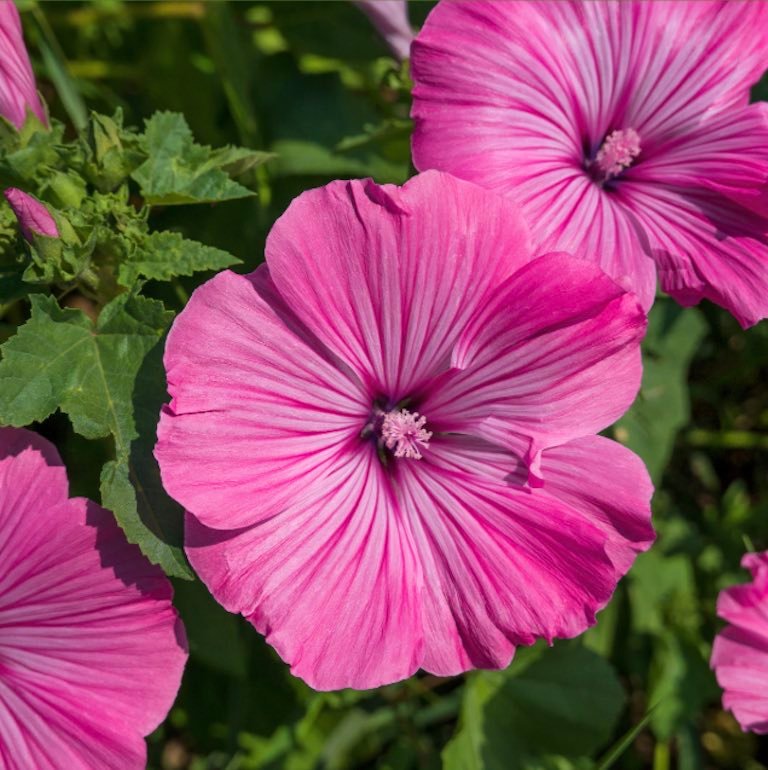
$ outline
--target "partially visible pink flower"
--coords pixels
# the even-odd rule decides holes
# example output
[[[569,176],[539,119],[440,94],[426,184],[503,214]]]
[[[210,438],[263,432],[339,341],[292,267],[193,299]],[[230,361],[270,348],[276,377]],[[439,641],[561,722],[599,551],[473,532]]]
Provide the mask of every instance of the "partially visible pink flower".
[[[639,346],[646,320],[636,300],[592,264],[559,253],[533,258],[527,229],[515,204],[467,182],[429,171],[400,188],[366,181],[336,182],[300,195],[273,227],[266,245],[267,264],[247,277],[224,271],[196,291],[170,332],[164,359],[172,401],[161,417],[156,453],[166,489],[189,510],[185,540],[191,562],[219,602],[249,619],[299,675],[317,689],[368,688],[408,677],[420,667],[440,675],[509,664],[516,645],[579,634],[589,626],[639,552],[651,544],[650,482],[641,461],[623,446],[594,435],[622,415],[637,393],[641,372]]]
[[[29,194],[17,188],[9,188],[4,191],[4,195],[11,207],[18,221],[21,232],[25,239],[31,242],[36,234],[54,238],[59,237],[58,227],[53,217],[45,205]]]
[[[686,306],[706,298],[728,309],[746,327],[768,315],[768,104],[748,104],[751,86],[768,66],[768,2],[653,2],[625,0],[535,2],[444,0],[432,11],[412,48],[414,138],[412,151],[417,169],[437,168],[511,196],[524,207],[538,249],[560,249],[595,262],[639,296],[646,309],[654,302],[657,274],[663,289]]]
[[[729,623],[717,636],[714,643],[711,663],[720,685],[724,690],[723,707],[732,712],[744,730],[768,734],[768,552],[746,554],[741,565],[752,572],[753,582],[727,589],[721,592],[717,607],[718,615]]]
[[[20,17],[13,0],[0,0],[0,115],[19,128],[24,124],[29,109],[44,123],[48,121],[39,97],[28,54],[24,42]]]
[[[129,545],[110,513],[84,498],[69,499],[66,472],[53,446],[33,432],[0,427],[0,766],[5,770],[141,770],[147,765],[144,739],[165,717],[176,695],[186,657],[184,630],[171,604],[171,586],[161,571],[148,563],[135,546]]]
[[[408,17],[406,0],[353,0],[354,4],[367,16],[398,59],[404,60],[408,58],[410,53],[410,45],[413,38],[413,32]]]

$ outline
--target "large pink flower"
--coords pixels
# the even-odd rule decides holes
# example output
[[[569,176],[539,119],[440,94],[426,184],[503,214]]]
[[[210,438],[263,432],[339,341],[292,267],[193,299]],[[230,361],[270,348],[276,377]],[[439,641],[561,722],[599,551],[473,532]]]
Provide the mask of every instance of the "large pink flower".
[[[0,115],[20,129],[25,121],[28,109],[32,112],[43,122],[47,122],[47,118],[36,89],[36,85],[28,54],[24,44],[20,17],[13,0],[0,0]]]
[[[431,171],[398,188],[365,181],[339,182],[300,195],[274,226],[267,243],[267,264],[248,277],[224,272],[197,290],[170,332],[165,359],[172,402],[161,418],[157,453],[166,489],[188,509],[186,549],[197,572],[226,609],[244,614],[304,679],[316,688],[371,687],[408,677],[420,667],[444,676],[475,667],[501,667],[509,664],[515,645],[578,634],[589,625],[637,554],[653,540],[649,519],[650,482],[641,461],[624,447],[595,435],[622,414],[636,395],[641,371],[639,344],[646,322],[638,303],[594,265],[557,253],[533,259],[528,234],[515,204],[471,184]]]
[[[159,570],[148,563],[136,547],[128,544],[112,515],[83,498],[69,499],[66,473],[52,444],[26,430],[0,428],[0,767],[7,770],[143,770],[146,765],[145,737],[163,720],[176,695],[187,655],[183,628],[171,605],[171,585]]]
[[[723,706],[732,712],[744,730],[749,730],[759,733],[768,733],[768,552],[747,554],[741,564],[752,572],[753,581],[745,585],[736,586],[721,592],[718,602],[718,615],[730,624],[715,638],[711,662],[719,683],[724,690]]]
[[[595,262],[639,295],[646,309],[653,303],[657,272],[663,289],[686,306],[707,298],[729,309],[745,327],[768,315],[768,104],[748,104],[749,89],[768,65],[768,2],[596,2],[486,2],[453,0],[440,3],[432,12],[412,48],[415,131],[412,146],[417,169],[438,168],[512,196],[521,202],[539,249],[561,249]]]

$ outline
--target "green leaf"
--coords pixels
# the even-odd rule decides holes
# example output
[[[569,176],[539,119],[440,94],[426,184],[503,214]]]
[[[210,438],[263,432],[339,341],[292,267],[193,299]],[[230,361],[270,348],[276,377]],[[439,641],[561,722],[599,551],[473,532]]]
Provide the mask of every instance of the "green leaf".
[[[514,663],[506,672],[474,674],[467,684],[459,730],[443,752],[444,770],[531,770],[538,768],[590,767],[592,763],[587,758],[608,740],[624,706],[624,692],[611,666],[598,655],[577,644],[563,644],[551,649],[537,650]]]
[[[160,566],[168,575],[188,580],[195,579],[183,554],[183,510],[172,501],[157,503],[165,495],[159,479],[159,474],[152,466],[151,447],[143,446],[147,466],[138,457],[138,448],[132,452],[130,458],[123,457],[105,464],[100,475],[102,504],[112,511],[129,541],[139,546],[144,554],[151,562]]]
[[[22,272],[18,270],[0,271],[0,272],[0,308],[4,305],[9,304],[23,298],[32,291],[40,289],[33,284],[26,283],[23,279]]]
[[[113,435],[117,453],[126,452],[136,434],[131,403],[135,376],[145,355],[159,340],[172,317],[159,301],[123,294],[105,307],[95,326],[81,310],[60,308],[53,297],[32,295],[32,316],[2,348],[3,359],[0,363],[0,422],[20,426],[44,419],[58,408],[68,414],[76,431],[89,439]]]
[[[251,150],[247,148],[231,146],[226,146],[213,151],[211,156],[214,163],[232,177],[237,177],[262,164],[277,157],[275,153]]]
[[[168,280],[174,276],[189,275],[202,270],[220,270],[242,261],[225,251],[183,238],[179,233],[167,231],[151,233],[143,243],[119,265],[119,280],[122,285],[130,287],[140,276],[157,280]]]
[[[36,4],[31,11],[40,32],[37,42],[48,74],[56,89],[63,105],[67,111],[76,129],[81,130],[85,128],[87,121],[87,109],[76,83],[72,77],[64,54],[52,28],[48,22],[43,8]]]
[[[142,194],[148,203],[168,205],[192,203],[210,203],[236,199],[254,195],[254,193],[231,179],[223,168],[234,164],[233,158],[225,152],[196,144],[191,131],[183,115],[169,112],[159,112],[147,121],[141,147],[149,158],[133,172],[132,177],[140,185]],[[267,159],[252,153],[251,166]],[[241,165],[243,161],[242,154],[236,159]]]
[[[246,676],[248,652],[241,628],[246,622],[239,616],[231,614],[215,601],[201,581],[176,583],[174,587],[174,604],[182,616],[189,641],[190,652],[196,660],[226,674],[241,678]]]
[[[168,496],[162,484],[158,465],[152,452],[157,439],[156,430],[161,407],[168,399],[162,358],[164,344],[159,344],[150,349],[136,375],[133,399],[133,410],[137,433],[127,453],[119,453],[116,460],[105,465],[101,475],[102,503],[113,512],[130,541],[138,544],[149,560],[161,566],[168,575],[189,580],[194,578],[183,552],[183,508]]]
[[[690,421],[690,409],[687,382],[689,365],[705,332],[706,324],[699,310],[693,308],[683,309],[668,298],[660,298],[651,310],[647,335],[643,343],[644,367],[642,386],[636,402],[614,428],[615,437],[640,455],[645,462],[654,481],[658,482],[669,460],[678,430]]]
[[[699,628],[700,620],[693,567],[689,558],[682,554],[666,555],[655,549],[639,555],[628,577],[633,629],[642,633],[660,634],[670,626],[683,630],[695,631]]]
[[[668,740],[690,720],[695,718],[707,702],[717,697],[719,690],[707,658],[698,644],[684,640],[669,631],[655,640],[649,687],[649,700],[655,706],[649,723],[658,740]]]
[[[133,170],[145,160],[145,155],[139,150],[139,136],[131,130],[124,128],[122,110],[118,109],[112,117],[94,113],[90,116],[87,135],[84,139],[84,149],[87,159],[84,170],[89,180],[102,192],[112,191],[124,182]]]
[[[651,718],[653,711],[652,707],[639,722],[632,727],[614,744],[606,755],[600,759],[599,763],[596,770],[610,770],[615,764],[626,752],[638,736],[645,728],[648,724]]]
[[[112,510],[129,540],[139,545],[148,557],[172,575],[188,578],[192,576],[181,551],[183,511],[164,493],[152,452],[158,413],[164,397],[164,379],[159,358],[145,362],[145,355],[156,346],[172,317],[160,302],[124,293],[104,307],[95,325],[81,310],[59,308],[54,298],[37,294],[31,296],[32,316],[2,347],[3,358],[0,364],[0,422],[20,426],[44,419],[58,408],[69,415],[75,431],[88,438],[113,437],[116,459],[105,466],[101,475],[102,503]]]

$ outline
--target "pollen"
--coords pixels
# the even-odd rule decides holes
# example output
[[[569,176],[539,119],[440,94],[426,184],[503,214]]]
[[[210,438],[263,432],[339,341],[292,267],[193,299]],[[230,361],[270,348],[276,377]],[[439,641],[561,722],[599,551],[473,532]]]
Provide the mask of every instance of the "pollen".
[[[386,447],[393,451],[395,457],[401,458],[422,459],[421,448],[428,448],[433,433],[425,429],[426,417],[413,412],[403,409],[396,411],[389,412],[385,415],[381,428],[381,436]]]
[[[640,153],[641,149],[639,135],[633,128],[621,130],[616,130],[607,135],[595,158],[597,166],[604,175],[606,180],[616,176],[630,166]]]

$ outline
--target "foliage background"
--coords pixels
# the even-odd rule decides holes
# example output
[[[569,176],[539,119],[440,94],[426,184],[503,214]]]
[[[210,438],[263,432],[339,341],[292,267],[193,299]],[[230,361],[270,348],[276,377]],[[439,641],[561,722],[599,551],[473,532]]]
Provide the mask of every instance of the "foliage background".
[[[718,688],[707,665],[712,639],[719,625],[713,610],[718,590],[746,578],[738,563],[746,548],[768,549],[768,326],[764,323],[744,334],[726,313],[710,305],[683,311],[662,297],[652,310],[643,390],[634,408],[612,431],[646,459],[658,487],[653,506],[660,541],[639,560],[594,628],[579,640],[521,651],[509,670],[442,679],[427,675],[369,692],[313,693],[291,674],[251,627],[217,607],[199,582],[175,580],[176,601],[190,636],[191,658],[178,701],[165,724],[149,739],[152,770],[360,769],[399,770],[587,770],[599,767],[762,770],[768,767],[768,739],[741,734],[734,720],[720,709]],[[198,142],[216,147],[230,143],[275,153],[275,159],[251,172],[247,181],[258,196],[211,206],[153,208],[150,224],[236,254],[246,272],[262,261],[265,234],[295,194],[333,179],[370,176],[381,182],[402,183],[410,174],[409,76],[391,57],[364,16],[348,2],[94,2],[19,3],[40,86],[54,116],[66,123],[71,136],[92,109],[107,115],[122,107],[126,124],[138,127],[158,109],[184,112]],[[35,427],[57,443],[69,468],[73,493],[99,499],[99,471],[113,449],[108,440],[86,440],[60,412]],[[178,312],[193,288],[211,273],[150,284],[144,290]],[[29,313],[27,302],[3,308],[0,339],[8,338]],[[432,3],[411,2],[409,12],[418,27]],[[163,387],[151,370],[136,388]],[[768,82],[755,88],[755,98],[768,98]]]

